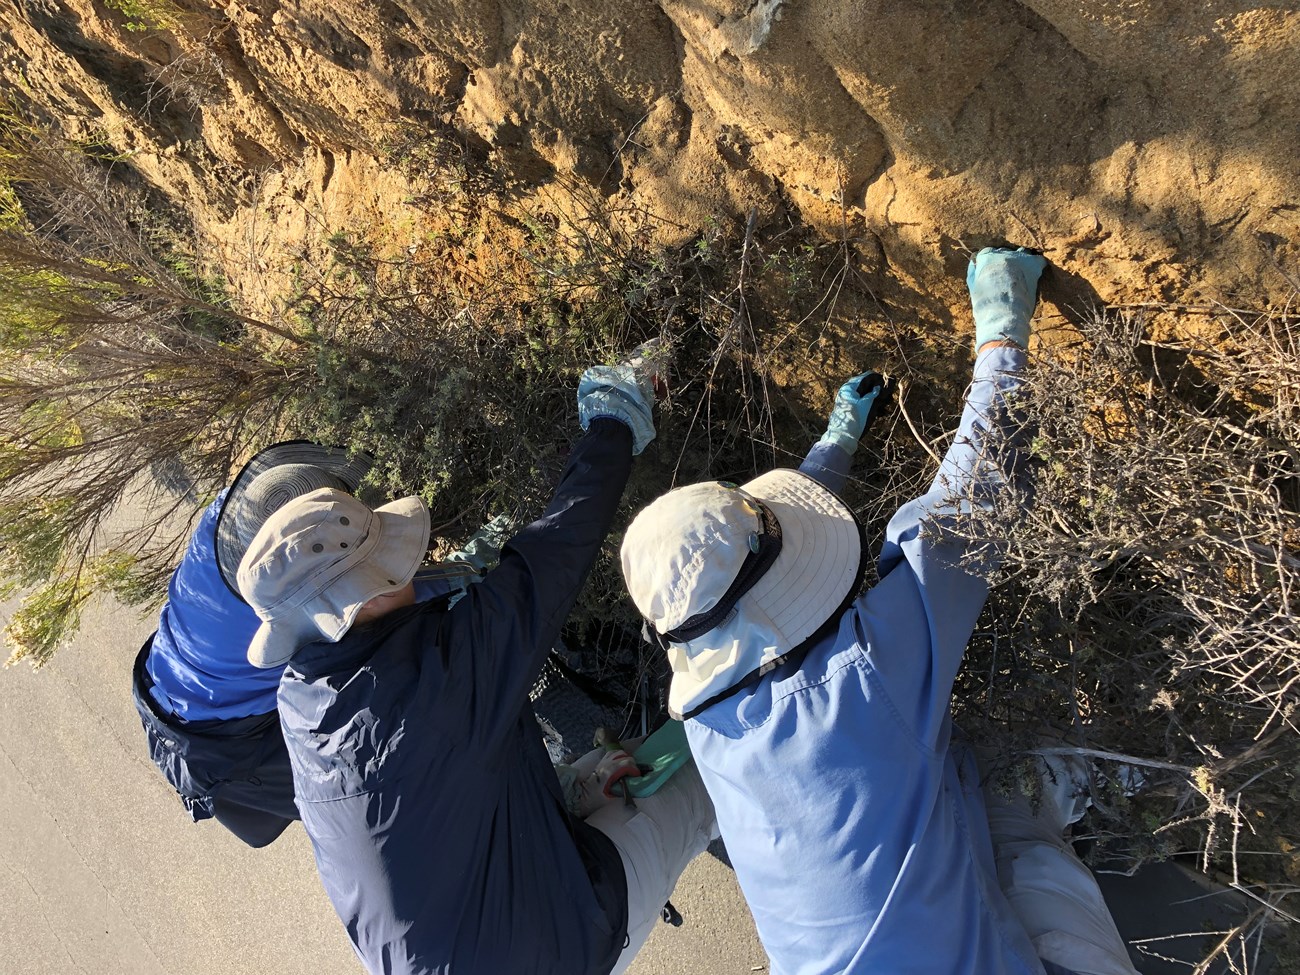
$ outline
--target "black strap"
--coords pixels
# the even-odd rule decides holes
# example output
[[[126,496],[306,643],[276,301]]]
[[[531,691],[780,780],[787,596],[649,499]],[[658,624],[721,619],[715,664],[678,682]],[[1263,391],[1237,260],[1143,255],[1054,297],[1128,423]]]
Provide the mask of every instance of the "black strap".
[[[700,714],[715,704],[755,684],[774,669],[788,662],[801,660],[809,650],[838,626],[840,618],[853,602],[864,578],[867,564],[867,551],[863,526],[855,520],[859,536],[861,552],[853,583],[839,606],[810,636],[788,652],[769,661],[726,688],[681,715],[673,714],[676,719],[687,720]]]
[[[661,913],[662,920],[669,925],[676,927],[681,927],[684,921],[683,917],[680,913],[669,900],[664,906]]]

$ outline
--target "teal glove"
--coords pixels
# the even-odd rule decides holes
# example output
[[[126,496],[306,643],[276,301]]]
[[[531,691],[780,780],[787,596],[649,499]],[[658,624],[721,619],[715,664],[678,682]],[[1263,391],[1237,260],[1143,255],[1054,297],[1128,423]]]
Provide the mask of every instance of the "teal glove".
[[[507,537],[514,529],[514,522],[507,514],[497,516],[474,533],[459,550],[451,552],[440,561],[419,567],[415,575],[416,580],[433,585],[444,584],[448,591],[460,590],[448,605],[452,605],[461,598],[468,586],[481,580],[489,570],[498,564],[501,550]]]
[[[882,375],[874,372],[866,372],[850,379],[838,390],[826,431],[818,442],[837,445],[852,455],[856,450],[860,440],[871,420],[882,412],[889,399],[889,390]]]
[[[654,380],[664,373],[665,345],[659,340],[652,340],[635,349],[628,360],[612,366],[594,366],[587,369],[580,380],[578,391],[578,409],[580,425],[586,431],[592,419],[610,417],[626,424],[633,434],[633,455],[639,454],[656,435],[651,411],[655,398]]]
[[[500,551],[507,537],[514,529],[514,523],[510,516],[503,514],[497,516],[470,536],[462,548],[447,555],[444,561],[462,563],[472,567],[476,574],[482,575],[499,563]]]
[[[975,346],[977,350],[990,341],[1009,341],[1027,350],[1030,331],[1030,323],[1037,298],[1037,287],[1040,276],[1047,263],[1043,256],[1023,248],[984,248],[970,261],[967,278],[976,328]]]

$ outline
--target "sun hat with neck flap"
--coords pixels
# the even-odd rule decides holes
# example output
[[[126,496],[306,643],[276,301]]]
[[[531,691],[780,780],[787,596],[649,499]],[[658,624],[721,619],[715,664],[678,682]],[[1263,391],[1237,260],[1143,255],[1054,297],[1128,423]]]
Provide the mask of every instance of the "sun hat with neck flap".
[[[621,549],[622,568],[629,593],[646,623],[647,634],[666,651],[672,671],[668,707],[674,717],[689,718],[798,655],[839,616],[860,587],[865,566],[863,531],[851,509],[831,491],[798,470],[777,469],[740,486],[715,480],[672,490],[643,509],[628,526]]]
[[[248,662],[261,669],[283,666],[305,645],[319,641],[338,642],[352,626],[361,607],[372,598],[400,590],[410,582],[428,550],[430,523],[428,508],[418,496],[402,498],[373,509],[341,490],[324,488],[290,501],[270,516],[254,538],[238,569],[240,592],[262,621],[247,650]]]

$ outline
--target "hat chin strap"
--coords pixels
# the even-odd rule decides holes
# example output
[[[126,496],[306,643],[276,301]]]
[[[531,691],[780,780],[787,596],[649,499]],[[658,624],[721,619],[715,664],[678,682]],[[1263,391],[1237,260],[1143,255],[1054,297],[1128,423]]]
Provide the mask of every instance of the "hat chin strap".
[[[749,592],[772,566],[780,553],[782,545],[782,531],[779,522],[769,507],[757,498],[749,498],[759,509],[761,525],[757,551],[751,551],[743,563],[735,579],[715,606],[686,620],[675,629],[659,634],[652,623],[647,623],[647,629],[657,637],[661,647],[666,649],[667,643],[688,643],[709,632],[724,621],[744,595]]]

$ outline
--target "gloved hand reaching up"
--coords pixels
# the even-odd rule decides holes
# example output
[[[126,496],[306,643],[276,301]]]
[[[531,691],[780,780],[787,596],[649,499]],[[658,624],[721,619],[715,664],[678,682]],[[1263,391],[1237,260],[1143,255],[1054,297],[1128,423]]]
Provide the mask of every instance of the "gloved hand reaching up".
[[[826,430],[819,442],[837,445],[852,455],[857,449],[860,439],[872,420],[882,413],[892,399],[893,383],[887,383],[879,373],[867,372],[851,378],[838,390]]]
[[[967,283],[971,298],[976,330],[975,346],[977,351],[990,341],[1007,341],[1027,350],[1032,315],[1037,299],[1037,284],[1047,261],[1042,255],[1023,248],[984,248],[977,253],[968,266]]]
[[[584,372],[578,387],[578,410],[581,427],[586,431],[591,420],[600,417],[611,417],[626,424],[633,433],[633,454],[638,455],[655,436],[652,412],[657,382],[662,382],[668,366],[668,346],[662,339],[654,339],[643,344],[633,351],[629,358],[617,364],[592,366]]]

